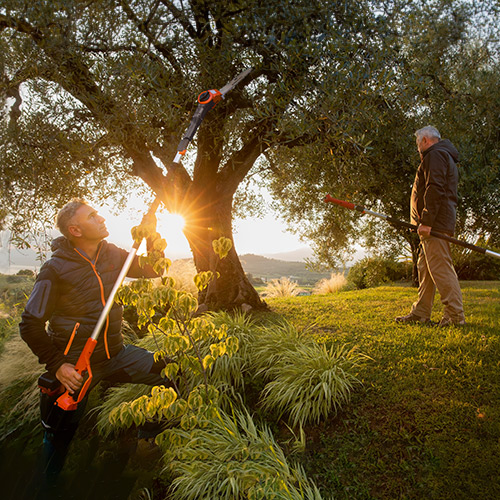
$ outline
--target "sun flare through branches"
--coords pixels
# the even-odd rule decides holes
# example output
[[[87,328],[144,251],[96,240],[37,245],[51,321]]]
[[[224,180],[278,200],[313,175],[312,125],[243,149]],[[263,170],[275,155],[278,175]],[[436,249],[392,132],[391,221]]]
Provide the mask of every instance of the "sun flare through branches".
[[[176,247],[174,248],[180,247],[188,249],[186,237],[183,232],[185,225],[185,220],[182,215],[165,211],[159,211],[157,214],[157,230],[166,240],[169,248]]]

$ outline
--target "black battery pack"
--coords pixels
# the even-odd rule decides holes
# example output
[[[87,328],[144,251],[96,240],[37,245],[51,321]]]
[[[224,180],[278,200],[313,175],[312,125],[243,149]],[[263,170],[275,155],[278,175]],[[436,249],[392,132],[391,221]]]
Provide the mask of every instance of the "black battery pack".
[[[49,394],[55,394],[61,391],[62,387],[63,387],[61,383],[54,375],[49,372],[46,372],[39,376],[38,385],[42,392]]]

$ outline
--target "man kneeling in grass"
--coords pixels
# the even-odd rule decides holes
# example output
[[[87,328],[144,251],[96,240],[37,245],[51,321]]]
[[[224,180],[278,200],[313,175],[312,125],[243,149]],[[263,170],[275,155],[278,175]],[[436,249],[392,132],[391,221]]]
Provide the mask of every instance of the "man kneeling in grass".
[[[40,361],[59,381],[72,395],[81,388],[84,379],[75,369],[75,365],[88,339],[91,335],[123,265],[129,253],[106,241],[108,234],[104,218],[83,200],[75,199],[66,204],[57,215],[57,227],[63,235],[52,242],[52,257],[42,266],[22,317],[20,325],[20,334]],[[71,441],[84,412],[88,392],[101,380],[168,386],[172,383],[159,375],[166,363],[154,361],[153,353],[133,345],[124,346],[121,332],[122,307],[115,303],[112,307],[100,335],[91,359],[93,379],[86,396],[74,411],[65,411],[54,404],[57,397],[41,393],[41,420],[44,431],[44,455],[42,467],[45,482],[50,485],[55,482],[63,465]],[[127,276],[152,278],[158,276],[151,267],[141,268],[136,256]]]

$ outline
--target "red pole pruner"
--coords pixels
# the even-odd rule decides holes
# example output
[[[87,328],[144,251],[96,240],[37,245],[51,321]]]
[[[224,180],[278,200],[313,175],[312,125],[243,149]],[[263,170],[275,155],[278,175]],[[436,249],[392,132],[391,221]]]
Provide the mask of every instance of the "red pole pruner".
[[[328,194],[325,198],[323,202],[330,202],[351,210],[355,210],[363,214],[367,214],[384,220],[394,225],[416,231],[419,227],[417,225],[398,220],[392,217],[369,210],[362,206],[353,204],[353,203],[337,199]],[[430,234],[435,237],[445,240],[449,242],[469,249],[473,251],[497,258],[500,258],[500,254],[491,250],[486,249],[470,243],[464,242],[453,237],[431,230]]]

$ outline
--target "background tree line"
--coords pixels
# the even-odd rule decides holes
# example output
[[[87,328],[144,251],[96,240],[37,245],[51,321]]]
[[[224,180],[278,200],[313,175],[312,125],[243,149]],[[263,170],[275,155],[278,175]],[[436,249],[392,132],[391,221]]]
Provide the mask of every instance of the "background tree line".
[[[2,218],[4,226],[21,235],[49,224],[56,209],[73,196],[85,196],[95,202],[111,196],[119,206],[132,188],[143,189],[145,202],[158,195],[169,210],[179,212],[186,218],[186,233],[198,271],[216,270],[220,277],[199,299],[209,307],[264,306],[243,271],[234,247],[226,260],[215,259],[210,242],[222,236],[232,238],[232,215],[257,214],[262,206],[250,189],[253,183],[268,186],[280,211],[293,229],[314,243],[317,264],[339,265],[356,240],[384,255],[399,255],[406,247],[416,259],[417,242],[413,236],[322,203],[327,192],[405,220],[408,216],[408,198],[418,160],[412,132],[430,122],[455,143],[462,155],[458,235],[474,242],[480,235],[488,246],[499,245],[500,184],[498,3],[451,0],[421,1],[247,0],[243,1],[97,0],[90,2],[5,0],[0,8],[0,90],[5,110],[0,125]],[[176,147],[196,107],[195,97],[203,90],[219,88],[246,67],[255,68],[239,87],[207,115],[194,144],[181,165],[172,163]]]

